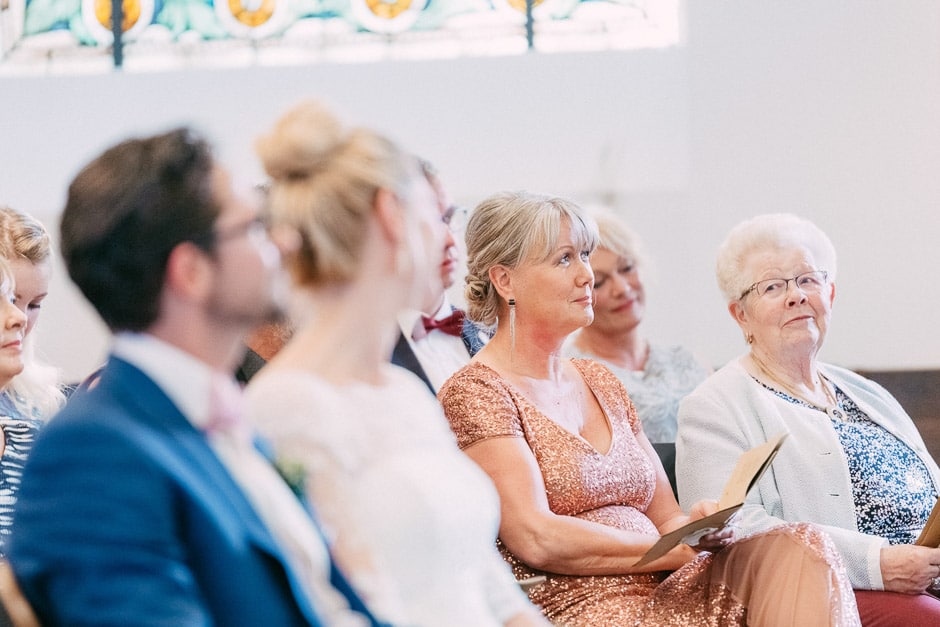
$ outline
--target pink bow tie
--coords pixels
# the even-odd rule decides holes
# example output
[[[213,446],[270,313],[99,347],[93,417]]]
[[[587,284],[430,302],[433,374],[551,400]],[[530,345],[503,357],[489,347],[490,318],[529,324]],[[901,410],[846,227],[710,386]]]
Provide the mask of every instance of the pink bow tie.
[[[241,439],[251,441],[251,429],[244,417],[244,404],[242,390],[234,380],[222,375],[213,375],[210,385],[210,396],[209,419],[205,428],[206,433],[218,433],[229,434]]]

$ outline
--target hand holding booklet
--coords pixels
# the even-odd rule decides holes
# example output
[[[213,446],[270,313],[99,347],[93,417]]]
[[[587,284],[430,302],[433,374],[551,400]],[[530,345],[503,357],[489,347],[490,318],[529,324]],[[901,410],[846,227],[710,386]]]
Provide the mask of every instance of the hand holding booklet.
[[[921,533],[915,543],[916,545],[934,548],[940,548],[940,499],[935,504]]]
[[[634,566],[638,568],[663,556],[680,543],[695,545],[703,535],[720,530],[730,523],[732,518],[743,505],[748,493],[758,481],[772,462],[788,433],[783,432],[770,440],[743,453],[739,458],[718,502],[718,511],[710,515],[689,523],[661,537]]]

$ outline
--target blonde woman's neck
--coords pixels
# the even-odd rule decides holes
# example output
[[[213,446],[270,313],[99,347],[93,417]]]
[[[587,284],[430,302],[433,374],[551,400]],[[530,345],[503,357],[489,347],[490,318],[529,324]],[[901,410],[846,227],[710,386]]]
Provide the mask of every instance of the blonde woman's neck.
[[[523,325],[517,325],[514,341],[510,335],[508,324],[500,323],[493,337],[479,354],[480,360],[510,378],[546,380],[560,381],[567,360],[562,357],[562,348],[564,339],[547,338],[535,333],[527,333]]]
[[[338,384],[361,382],[377,385],[383,383],[385,365],[389,360],[398,330],[397,315],[397,299],[388,292],[389,288],[366,282],[318,289],[307,294],[298,329],[289,343],[271,362],[272,367],[306,370],[328,381]]]

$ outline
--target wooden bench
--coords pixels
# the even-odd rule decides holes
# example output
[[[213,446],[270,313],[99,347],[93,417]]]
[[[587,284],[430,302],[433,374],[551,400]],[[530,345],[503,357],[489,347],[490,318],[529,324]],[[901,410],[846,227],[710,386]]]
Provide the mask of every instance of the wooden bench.
[[[914,421],[924,440],[928,450],[936,461],[940,462],[940,370],[910,370],[908,371],[858,371],[864,376],[876,381],[892,393]]]

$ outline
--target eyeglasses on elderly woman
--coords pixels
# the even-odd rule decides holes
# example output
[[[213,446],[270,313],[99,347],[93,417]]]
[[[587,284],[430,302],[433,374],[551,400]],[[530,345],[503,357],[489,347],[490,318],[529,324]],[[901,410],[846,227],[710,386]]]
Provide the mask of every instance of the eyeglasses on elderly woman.
[[[813,270],[788,279],[780,278],[765,279],[754,283],[741,293],[742,300],[752,292],[756,292],[758,297],[772,299],[782,298],[788,291],[789,284],[792,280],[795,286],[805,293],[819,293],[828,280],[828,272],[824,270]]]

